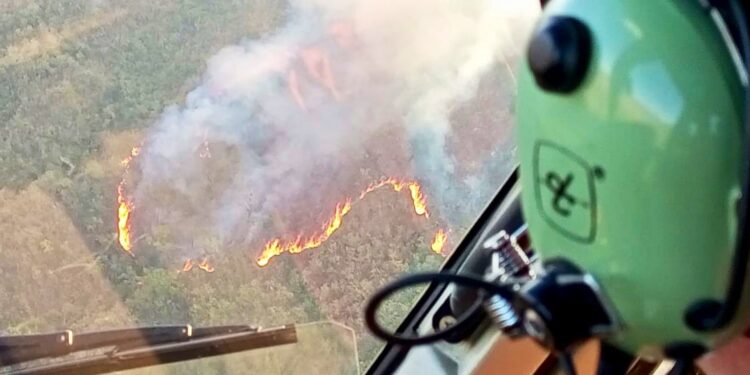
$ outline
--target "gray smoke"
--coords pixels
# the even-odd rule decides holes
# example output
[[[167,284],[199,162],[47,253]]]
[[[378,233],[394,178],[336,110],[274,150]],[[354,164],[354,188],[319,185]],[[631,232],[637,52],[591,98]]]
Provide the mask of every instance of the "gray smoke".
[[[226,47],[209,59],[201,84],[189,93],[183,105],[167,108],[157,123],[149,130],[139,162],[140,173],[134,196],[137,206],[148,206],[150,223],[178,224],[190,232],[202,227],[220,234],[221,238],[244,241],[254,239],[269,219],[322,192],[314,191],[327,177],[325,170],[357,169],[364,144],[372,134],[388,129],[402,132],[410,145],[428,145],[412,152],[420,175],[435,175],[447,180],[454,171],[455,160],[446,153],[445,143],[451,133],[451,111],[475,97],[480,79],[518,49],[537,6],[516,0],[426,0],[392,1],[296,0],[291,3],[287,23],[271,35]],[[353,194],[361,186],[349,186]]]

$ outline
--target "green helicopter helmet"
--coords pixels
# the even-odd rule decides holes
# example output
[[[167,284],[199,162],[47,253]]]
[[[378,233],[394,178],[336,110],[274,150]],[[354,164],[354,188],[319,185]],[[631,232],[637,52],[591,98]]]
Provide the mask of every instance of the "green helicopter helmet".
[[[704,352],[745,328],[748,315],[747,220],[748,138],[746,84],[747,29],[737,14],[740,2],[603,0],[561,0],[548,3],[529,44],[528,59],[520,69],[517,113],[523,210],[535,250],[546,260],[565,259],[594,278],[617,318],[619,327],[602,338],[629,353],[677,357],[680,350]],[[573,311],[587,306],[572,306]]]

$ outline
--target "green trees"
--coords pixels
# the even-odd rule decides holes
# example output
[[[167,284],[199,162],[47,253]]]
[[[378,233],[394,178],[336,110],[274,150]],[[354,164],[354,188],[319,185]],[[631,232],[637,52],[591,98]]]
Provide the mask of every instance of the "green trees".
[[[183,284],[178,282],[174,275],[163,269],[148,270],[145,275],[141,278],[135,290],[126,303],[137,318],[138,322],[142,324],[170,324],[186,322],[190,322],[190,304]]]
[[[192,87],[204,69],[206,59],[223,46],[266,31],[260,24],[269,27],[282,18],[285,5],[281,2],[265,1],[261,7],[256,0],[209,3],[197,0],[136,0],[99,7],[76,1],[29,0],[7,12],[0,12],[0,116],[3,132],[0,142],[0,187],[20,188],[48,170],[61,168],[61,157],[78,164],[95,153],[99,145],[99,133],[106,130],[147,128],[166,105],[179,102],[186,91]]]

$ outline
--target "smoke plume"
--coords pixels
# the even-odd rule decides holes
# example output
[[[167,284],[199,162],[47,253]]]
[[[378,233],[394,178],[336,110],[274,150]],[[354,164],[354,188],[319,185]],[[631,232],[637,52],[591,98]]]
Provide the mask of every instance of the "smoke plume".
[[[362,172],[424,178],[435,193],[446,192],[460,163],[445,147],[456,129],[454,112],[476,98],[482,79],[499,70],[506,71],[508,61],[518,54],[535,5],[513,0],[426,0],[392,1],[295,0],[290,3],[285,24],[266,36],[223,48],[210,58],[200,84],[187,95],[183,104],[167,108],[148,132],[138,164],[139,173],[131,184],[136,207],[149,213],[137,219],[140,226],[164,224],[189,233],[204,231],[218,233],[220,240],[252,244],[273,221],[284,222],[286,213],[328,211],[323,196],[359,192],[358,177]],[[395,159],[389,168],[367,160],[373,151]],[[402,142],[410,155],[395,155]],[[370,141],[376,136],[386,140],[373,148]],[[339,186],[342,191],[330,192],[331,185]],[[486,160],[491,150],[476,158]],[[491,126],[509,128],[510,124],[503,123]],[[505,91],[513,91],[507,81]]]

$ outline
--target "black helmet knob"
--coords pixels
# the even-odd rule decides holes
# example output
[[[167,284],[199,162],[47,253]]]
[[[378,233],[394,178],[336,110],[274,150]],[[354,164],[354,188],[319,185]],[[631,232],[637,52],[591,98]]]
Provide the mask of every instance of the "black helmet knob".
[[[531,70],[539,87],[547,91],[561,93],[569,93],[577,88],[584,78],[591,58],[592,44],[589,29],[580,21],[574,18],[566,16],[555,16],[548,19],[536,29],[532,37],[527,54],[528,63]]]

